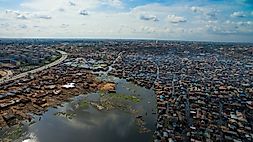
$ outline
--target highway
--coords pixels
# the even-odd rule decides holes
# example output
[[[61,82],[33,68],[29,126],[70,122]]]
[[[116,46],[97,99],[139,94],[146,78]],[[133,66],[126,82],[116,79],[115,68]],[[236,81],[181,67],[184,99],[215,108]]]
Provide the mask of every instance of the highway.
[[[6,82],[19,79],[24,77],[30,74],[35,74],[33,73],[39,72],[46,69],[54,66],[59,64],[65,60],[68,56],[68,54],[66,52],[58,50],[55,50],[60,53],[61,53],[61,58],[51,63],[50,63],[38,68],[25,72],[19,74],[14,76],[9,76],[6,78],[4,78],[0,79],[0,83]]]

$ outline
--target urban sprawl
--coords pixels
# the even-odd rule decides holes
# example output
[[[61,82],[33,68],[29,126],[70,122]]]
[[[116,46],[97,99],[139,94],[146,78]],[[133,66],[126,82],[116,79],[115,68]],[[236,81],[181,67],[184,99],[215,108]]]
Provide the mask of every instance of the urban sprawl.
[[[105,82],[96,80],[97,72],[103,72],[109,75],[125,79],[138,85],[146,88],[155,90],[157,101],[157,117],[156,128],[153,138],[154,142],[191,141],[191,142],[212,141],[229,141],[238,142],[253,141],[253,45],[244,43],[224,43],[202,42],[128,40],[57,40],[14,41],[5,39],[0,41],[0,128],[16,125],[22,121],[32,119],[31,114],[43,114],[48,108],[58,105],[76,95],[80,92],[90,92],[99,89]]]

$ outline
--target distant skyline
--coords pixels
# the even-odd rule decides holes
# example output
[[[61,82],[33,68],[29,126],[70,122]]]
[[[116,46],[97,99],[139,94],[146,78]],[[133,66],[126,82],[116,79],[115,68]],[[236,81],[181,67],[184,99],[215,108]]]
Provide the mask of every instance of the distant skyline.
[[[70,37],[93,38],[136,39],[152,39],[175,40],[219,41],[230,42],[253,42],[253,0],[155,0],[67,0],[0,0],[0,38],[24,37],[35,38],[43,37],[48,38],[52,37],[63,38]]]

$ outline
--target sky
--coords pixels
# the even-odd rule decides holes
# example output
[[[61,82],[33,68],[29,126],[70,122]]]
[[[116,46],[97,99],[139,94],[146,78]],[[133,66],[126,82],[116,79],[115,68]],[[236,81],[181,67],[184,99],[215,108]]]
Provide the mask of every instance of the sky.
[[[49,37],[66,38],[70,37],[93,38],[140,39],[154,39],[177,40],[217,41],[249,42],[253,42],[253,0],[0,0],[0,37],[7,38],[18,37],[23,37],[37,38],[41,37],[45,38]]]

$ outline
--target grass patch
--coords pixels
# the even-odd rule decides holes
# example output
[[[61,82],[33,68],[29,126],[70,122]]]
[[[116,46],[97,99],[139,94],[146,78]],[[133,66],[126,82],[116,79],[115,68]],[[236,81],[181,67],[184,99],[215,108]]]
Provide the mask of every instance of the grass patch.
[[[112,99],[117,99],[130,101],[134,103],[139,103],[140,101],[140,99],[135,96],[126,95],[122,94],[113,93],[109,93],[109,97],[114,98]]]
[[[89,107],[89,102],[86,100],[82,100],[79,105],[80,105],[80,108],[84,109],[88,109]]]
[[[93,66],[94,68],[99,67],[100,67],[100,64],[94,64]]]
[[[68,119],[72,119],[75,115],[74,113],[62,112],[58,112],[54,114],[57,116],[64,117]]]
[[[4,137],[6,138],[4,138],[6,141],[10,140],[12,141],[16,140],[21,137],[23,132],[21,126],[17,125],[18,126],[14,126],[13,131],[12,129],[8,132],[6,133]]]
[[[101,90],[98,91],[100,92],[98,92],[100,96],[104,96],[105,94],[105,92]]]

